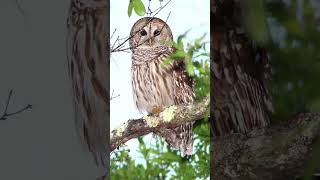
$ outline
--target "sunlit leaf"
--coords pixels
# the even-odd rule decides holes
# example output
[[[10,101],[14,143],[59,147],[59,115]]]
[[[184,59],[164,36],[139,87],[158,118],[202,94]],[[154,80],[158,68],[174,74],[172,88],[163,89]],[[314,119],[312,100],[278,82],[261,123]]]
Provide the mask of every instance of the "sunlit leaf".
[[[185,53],[183,50],[177,50],[177,51],[173,53],[170,57],[174,59],[184,59],[186,54]]]
[[[141,0],[133,0],[133,3],[132,1],[134,9],[137,15],[141,16],[145,15],[146,10],[144,5]]]
[[[128,8],[128,12],[127,12],[129,17],[131,17],[133,8],[133,1],[135,0],[130,0]]]
[[[194,67],[192,63],[187,63],[186,68],[187,72],[190,76],[194,76]]]

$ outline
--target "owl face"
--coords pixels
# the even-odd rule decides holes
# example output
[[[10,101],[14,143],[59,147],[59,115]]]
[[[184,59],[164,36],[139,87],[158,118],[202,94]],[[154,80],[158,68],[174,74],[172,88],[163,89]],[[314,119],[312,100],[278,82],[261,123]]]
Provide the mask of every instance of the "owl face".
[[[152,48],[166,44],[171,44],[171,43],[173,39],[171,30],[167,24],[165,22],[158,18],[145,17],[140,19],[139,19],[133,26],[131,30],[129,43],[132,51],[137,48]]]

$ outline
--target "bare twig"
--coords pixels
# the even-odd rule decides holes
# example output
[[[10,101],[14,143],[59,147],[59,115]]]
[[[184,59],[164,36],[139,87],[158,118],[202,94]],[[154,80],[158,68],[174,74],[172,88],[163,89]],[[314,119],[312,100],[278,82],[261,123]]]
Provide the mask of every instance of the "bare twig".
[[[119,44],[119,49],[118,47],[111,51],[116,52],[127,52],[127,50],[135,49],[136,48],[140,46],[146,42],[150,39],[154,38],[155,37],[154,35],[149,38],[143,41],[135,46],[132,47],[122,48],[124,45],[124,43],[120,45]],[[171,14],[171,12],[170,12],[167,17],[165,22],[167,22]],[[129,40],[138,32],[140,31],[138,31],[134,33],[135,34],[130,37],[131,38],[129,38],[125,40]],[[161,28],[160,33],[163,30],[164,26],[164,24]],[[148,21],[149,23],[153,18],[153,17]],[[148,24],[147,22],[146,25]]]
[[[131,36],[127,38],[122,42],[120,44],[120,41],[119,36],[113,44],[111,48],[111,53],[114,52],[120,52],[128,50],[135,48],[139,46],[145,42],[149,40],[149,39],[141,43],[134,47],[123,48],[123,47],[125,44],[127,42],[136,35],[139,31],[135,31]],[[148,22],[145,26],[154,19],[154,17],[166,7],[171,1],[172,0],[168,0],[168,1],[165,5],[161,6],[155,10],[153,11],[151,11],[150,7],[150,3],[148,6],[148,10],[147,15],[150,10],[150,13],[149,13],[151,17],[149,21]],[[114,45],[118,42],[119,43],[114,49]],[[151,16],[154,12],[155,14]],[[170,17],[170,12],[169,15]]]
[[[12,88],[9,93],[8,98],[6,102],[5,109],[1,117],[0,116],[0,120],[6,120],[8,117],[21,113],[26,110],[31,109],[32,109],[32,105],[29,104],[27,105],[23,108],[17,111],[12,113],[8,113],[8,109],[10,102],[13,91]]]
[[[114,96],[114,91],[113,89],[110,100],[114,100],[112,99],[119,97],[121,95],[119,94]]]
[[[112,131],[110,137],[110,147],[112,151],[129,140],[135,138],[154,132],[164,127],[175,127],[188,122],[194,121],[205,118],[209,115],[210,106],[210,102],[209,98],[205,98],[200,102],[192,104],[188,104],[173,106],[169,107],[159,114],[154,116],[148,116],[143,118],[137,119],[133,119],[129,120],[123,124],[118,128]]]
[[[19,12],[23,15],[25,15],[25,13],[22,7],[21,6],[20,2],[17,0],[15,0],[15,3],[17,7]]]
[[[115,33],[117,29],[116,27],[112,34],[110,38],[111,40],[113,37],[113,36]]]
[[[148,5],[147,15],[150,16],[152,15],[152,10],[150,9],[151,1],[152,0],[149,0]]]
[[[116,43],[118,42],[119,44],[119,35],[113,44],[111,48],[111,50],[113,50]]]

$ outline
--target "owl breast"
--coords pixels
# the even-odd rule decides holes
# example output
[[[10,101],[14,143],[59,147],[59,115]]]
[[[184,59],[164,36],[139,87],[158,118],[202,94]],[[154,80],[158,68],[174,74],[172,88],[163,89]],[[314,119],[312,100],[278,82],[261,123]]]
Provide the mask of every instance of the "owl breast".
[[[137,49],[134,53],[132,59],[132,84],[135,104],[140,111],[147,111],[148,113],[152,113],[154,108],[158,108],[162,109],[166,107],[174,104],[174,80],[172,66],[164,63],[166,57],[168,57],[171,52],[169,48],[162,48],[158,47],[157,49]]]

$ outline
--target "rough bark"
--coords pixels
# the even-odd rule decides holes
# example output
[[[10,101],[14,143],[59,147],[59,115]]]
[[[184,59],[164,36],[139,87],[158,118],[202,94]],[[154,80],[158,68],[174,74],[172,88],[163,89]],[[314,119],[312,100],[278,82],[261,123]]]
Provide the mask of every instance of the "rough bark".
[[[292,118],[288,123],[274,126],[264,129],[254,130],[246,134],[236,133],[218,137],[212,139],[212,168],[214,171],[211,175],[211,179],[217,179],[221,180],[228,179],[292,179],[303,176],[307,162],[312,154],[313,146],[320,134],[320,113],[303,113]]]
[[[154,132],[162,127],[175,127],[180,125],[184,123],[198,120],[202,119],[208,116],[210,111],[210,102],[209,98],[205,98],[201,101],[193,104],[188,104],[175,106],[171,106],[166,109],[157,115],[150,116],[146,116],[140,119],[135,119],[129,120],[116,129],[111,132],[110,139],[110,147],[111,151],[128,141],[128,140]]]

